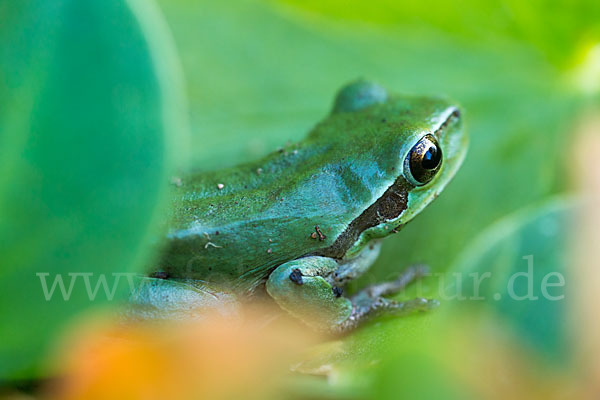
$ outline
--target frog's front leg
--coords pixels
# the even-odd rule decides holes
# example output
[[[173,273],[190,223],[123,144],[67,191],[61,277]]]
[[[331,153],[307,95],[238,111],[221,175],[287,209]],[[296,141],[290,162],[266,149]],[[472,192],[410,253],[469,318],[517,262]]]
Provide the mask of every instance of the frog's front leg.
[[[353,309],[351,301],[341,295],[341,289],[332,285],[327,279],[337,270],[339,266],[337,261],[331,258],[316,256],[309,256],[282,264],[271,273],[266,284],[267,293],[284,309],[308,324],[320,330],[328,330],[332,327],[339,326],[351,316]]]
[[[430,270],[428,266],[423,264],[419,264],[410,266],[401,273],[396,280],[384,282],[368,286],[360,291],[355,297],[360,296],[365,296],[373,298],[395,294],[400,292],[406,288],[409,284],[426,276],[430,275]]]
[[[398,302],[381,296],[400,290],[413,280],[421,276],[423,272],[420,268],[411,268],[396,281],[373,286],[361,291],[350,299],[342,296],[342,291],[338,283],[344,283],[349,280],[349,270],[365,272],[374,259],[372,252],[379,250],[371,247],[363,256],[351,261],[353,267],[349,269],[349,261],[340,265],[336,260],[327,257],[311,256],[291,261],[280,266],[272,272],[266,285],[268,293],[274,298],[281,307],[317,329],[340,332],[353,329],[370,318],[380,315],[402,315],[417,311],[424,311],[437,305],[437,301],[419,298],[405,302]]]

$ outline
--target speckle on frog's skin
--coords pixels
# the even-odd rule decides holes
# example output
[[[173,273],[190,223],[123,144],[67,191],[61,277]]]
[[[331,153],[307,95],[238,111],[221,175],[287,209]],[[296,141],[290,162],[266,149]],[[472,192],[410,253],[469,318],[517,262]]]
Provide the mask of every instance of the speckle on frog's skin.
[[[327,238],[326,235],[323,234],[318,225],[316,225],[315,228],[315,233],[317,234],[319,241],[323,241]]]
[[[270,248],[268,248],[267,253],[270,254],[272,253],[272,249]]]
[[[300,270],[301,269],[296,268],[294,269],[293,269],[289,276],[290,280],[296,284],[298,285],[302,285],[303,283],[303,276]]]
[[[263,169],[262,168],[258,168],[256,171],[257,174],[259,175],[263,173]]]
[[[270,243],[274,242],[272,240],[272,239],[269,238],[268,241]]]
[[[218,189],[221,190],[225,187],[225,185],[221,183],[218,183],[217,186]]]

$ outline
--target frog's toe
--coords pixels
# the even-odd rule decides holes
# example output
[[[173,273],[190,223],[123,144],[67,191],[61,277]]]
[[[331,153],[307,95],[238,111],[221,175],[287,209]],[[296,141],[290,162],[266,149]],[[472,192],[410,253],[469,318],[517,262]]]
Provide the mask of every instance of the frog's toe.
[[[355,300],[353,297],[353,308],[352,313],[348,319],[338,326],[336,330],[340,332],[344,332],[354,329],[363,323],[375,317],[382,316],[402,316],[411,314],[417,312],[425,312],[438,307],[440,303],[437,299],[416,298],[408,301],[400,302],[384,298],[385,297],[371,298],[366,296],[362,296]]]
[[[359,293],[375,299],[382,296],[392,295],[402,291],[410,284],[418,280],[430,275],[430,270],[428,266],[423,264],[415,265],[409,267],[400,274],[394,281],[384,282],[369,286],[360,291]]]

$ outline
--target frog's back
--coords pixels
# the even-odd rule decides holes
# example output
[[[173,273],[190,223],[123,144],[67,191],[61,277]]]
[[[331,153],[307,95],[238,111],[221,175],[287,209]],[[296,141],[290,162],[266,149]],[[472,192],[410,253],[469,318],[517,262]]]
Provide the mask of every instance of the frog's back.
[[[190,278],[223,283],[244,290],[251,290],[264,281],[272,269],[285,262],[329,246],[361,209],[363,203],[368,203],[376,194],[367,187],[357,191],[356,185],[362,185],[361,176],[352,170],[358,166],[348,160],[331,160],[324,164],[323,159],[331,156],[332,148],[305,143],[274,154],[258,162],[224,170],[181,177],[180,187],[175,188],[167,248],[160,266],[171,277]],[[322,235],[317,235],[316,226],[320,228]],[[372,165],[374,175],[377,167]]]

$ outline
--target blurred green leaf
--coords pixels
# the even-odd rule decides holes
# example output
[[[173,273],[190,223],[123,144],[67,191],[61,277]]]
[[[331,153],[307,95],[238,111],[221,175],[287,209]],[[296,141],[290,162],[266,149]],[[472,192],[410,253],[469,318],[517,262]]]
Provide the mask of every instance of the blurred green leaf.
[[[105,304],[109,296],[96,284],[105,278],[109,292],[117,280],[112,274],[136,271],[147,260],[151,234],[156,233],[169,176],[178,157],[183,160],[182,148],[185,131],[184,105],[175,58],[152,3],[137,1],[118,1],[36,0],[26,2],[0,1],[0,52],[0,227],[0,313],[3,319],[0,329],[0,379],[28,377],[40,373],[37,361],[68,320],[87,306]],[[68,292],[72,278],[74,284],[69,299],[65,301],[58,286],[47,301],[42,285],[44,278],[50,292],[57,276],[62,278]],[[72,273],[88,273],[91,290],[100,289],[91,301],[82,275],[73,278]],[[116,299],[129,288],[124,277],[118,282]]]
[[[595,0],[538,0],[525,2],[514,0],[504,0],[492,2],[485,2],[474,0],[454,0],[412,1],[376,0],[368,3],[358,0],[335,0],[326,2],[315,0],[280,0],[281,3],[288,4],[309,14],[324,15],[332,19],[358,21],[386,27],[401,26],[409,26],[417,32],[427,27],[436,29],[459,39],[483,44],[498,41],[513,40],[526,42],[534,46],[550,60],[561,67],[569,67],[569,60],[581,47],[600,40],[600,10]]]
[[[452,278],[448,277],[447,295],[455,298],[453,308],[475,315],[479,313],[492,315],[504,329],[513,332],[528,349],[534,349],[545,359],[554,361],[558,366],[566,366],[570,360],[569,311],[574,308],[565,295],[569,269],[572,265],[570,241],[575,228],[573,224],[576,207],[574,200],[554,199],[538,207],[525,209],[498,222],[475,238],[456,261],[450,271],[457,274]]]

